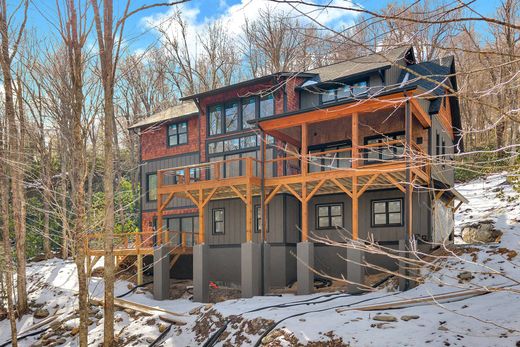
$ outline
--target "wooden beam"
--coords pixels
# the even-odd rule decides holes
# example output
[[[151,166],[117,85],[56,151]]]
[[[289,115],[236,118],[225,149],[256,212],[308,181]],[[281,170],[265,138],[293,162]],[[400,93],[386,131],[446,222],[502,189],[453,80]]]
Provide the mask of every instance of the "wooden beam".
[[[235,186],[231,185],[230,186],[230,187],[235,193],[243,202],[247,204],[247,199]]]
[[[292,188],[287,184],[283,184],[284,187],[291,192],[291,194],[295,196],[300,202],[302,201],[302,197]]]
[[[283,141],[284,142],[291,144],[298,148],[301,146],[301,142],[294,138],[278,130],[273,130],[269,131],[269,134],[275,138]]]
[[[136,261],[137,263],[137,285],[142,285],[143,283],[143,255],[139,254],[138,253]]]
[[[252,241],[253,229],[253,208],[252,191],[252,187],[251,183],[247,184],[246,206],[246,239],[247,243]]]
[[[389,182],[395,186],[404,193],[406,193],[406,189],[396,180],[393,177],[386,173],[383,173],[383,175]]]
[[[354,169],[358,167],[359,165],[359,131],[358,114],[359,113],[355,112],[352,114],[351,121],[352,153],[352,161],[351,165]]]
[[[157,196],[157,203],[158,207],[157,216],[157,240],[158,246],[162,244],[163,224],[163,212],[161,209],[162,194],[158,193]]]
[[[324,179],[318,182],[318,183],[311,192],[307,195],[306,200],[307,201],[309,201],[317,192],[320,188],[320,187],[328,180]]]
[[[198,199],[195,198],[190,192],[186,190],[184,193],[187,195],[190,200],[192,200],[192,201],[197,207],[199,206],[199,202]]]
[[[376,174],[372,176],[367,183],[363,186],[361,190],[360,189],[357,196],[360,197],[370,186],[380,175],[381,174]]]
[[[435,199],[438,200],[439,200],[444,193],[444,191],[440,190],[442,191],[440,191],[435,195]]]
[[[424,128],[428,128],[431,127],[431,119],[427,112],[422,108],[417,99],[412,97],[411,99],[412,113],[418,120]]]
[[[310,111],[299,113],[281,118],[266,120],[260,120],[259,125],[265,131],[269,132],[273,130],[276,130],[298,126],[307,123],[313,123],[342,118],[349,114],[367,112],[389,108],[397,108],[405,99],[404,93],[400,92],[384,96],[374,97],[369,100],[365,100],[361,101],[357,100],[347,104],[340,105],[329,107],[325,107]]]
[[[459,201],[459,202],[453,209],[454,214],[460,207],[463,203],[463,201]]]
[[[283,185],[281,184],[276,186],[275,187],[266,197],[265,200],[265,205],[268,205],[271,200],[272,200]]]
[[[212,190],[206,199],[204,199],[202,203],[202,207],[206,206],[207,204],[211,199],[217,191],[219,187],[217,186]],[[202,194],[203,194],[202,190],[201,193]],[[204,196],[202,195],[201,195],[202,197]]]
[[[173,192],[169,194],[166,200],[160,207],[160,211],[163,211],[173,198],[175,193]]]
[[[302,213],[301,214],[301,223],[302,241],[304,242],[308,241],[309,227],[308,205],[309,205],[308,201],[307,190],[307,183],[305,182],[303,183],[302,183],[301,206]]]
[[[330,180],[339,188],[350,197],[352,198],[353,197],[353,193],[350,191],[342,184],[335,178],[331,178]]]
[[[203,195],[203,191],[201,188],[199,191],[199,203],[197,204],[198,208],[199,220],[199,244],[204,244],[205,242],[205,214],[204,216],[205,210],[205,206],[202,205]]]

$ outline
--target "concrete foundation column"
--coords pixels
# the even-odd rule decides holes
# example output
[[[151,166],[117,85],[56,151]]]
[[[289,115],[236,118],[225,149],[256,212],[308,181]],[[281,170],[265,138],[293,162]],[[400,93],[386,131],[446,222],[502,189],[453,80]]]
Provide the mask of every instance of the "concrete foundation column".
[[[262,295],[262,258],[262,244],[251,242],[247,242],[241,244],[241,289],[242,297],[245,298]]]
[[[193,302],[200,302],[204,303],[209,302],[209,246],[205,244],[198,244],[193,246]]]
[[[313,293],[314,289],[314,274],[311,270],[314,266],[314,243],[306,241],[297,244],[297,293],[300,295],[304,295]]]
[[[266,294],[270,292],[271,284],[271,247],[269,244],[265,243],[263,245],[263,285],[264,283],[263,290],[263,294]]]
[[[399,261],[399,290],[401,291],[405,291],[411,288],[410,283],[410,281],[406,278],[405,277],[409,276],[409,271],[408,267],[406,263],[402,261]],[[407,245],[407,241],[403,240],[399,240],[399,256],[408,258],[408,254],[406,252],[408,249]]]
[[[364,261],[364,252],[360,250],[348,248],[347,253],[347,257],[349,261],[347,263],[347,280],[354,283],[348,285],[348,292],[353,294],[361,292],[364,290],[362,286],[360,286],[364,284],[365,274],[365,269],[363,265]]]
[[[170,256],[171,246],[166,244],[155,248],[154,250],[153,279],[153,294],[155,300],[164,300],[169,299],[170,281]]]

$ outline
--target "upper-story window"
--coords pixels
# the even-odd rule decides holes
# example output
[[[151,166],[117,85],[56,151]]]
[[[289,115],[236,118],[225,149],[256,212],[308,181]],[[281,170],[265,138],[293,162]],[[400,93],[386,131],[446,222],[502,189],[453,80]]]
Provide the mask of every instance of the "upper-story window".
[[[187,122],[181,122],[173,124],[172,124],[168,126],[168,146],[174,146],[188,143],[188,126]]]
[[[260,118],[264,118],[270,116],[274,114],[274,98],[272,94],[270,94],[260,98]]]
[[[368,81],[359,81],[359,82],[348,84],[344,84],[338,88],[330,89],[326,90],[321,93],[321,102],[324,103],[335,102],[342,99],[352,97],[356,97],[365,93],[368,91]]]
[[[255,119],[256,117],[256,97],[248,97],[250,98],[246,98],[242,99],[242,128],[245,129],[251,128],[248,122]]]
[[[147,201],[156,201],[157,199],[157,174],[155,173],[151,173],[147,175],[146,180],[146,197]]]
[[[222,133],[222,105],[216,105],[209,107],[209,135],[217,135]]]
[[[405,136],[404,133],[393,133],[395,134],[378,135],[376,136],[366,137],[364,143],[368,146],[364,151],[365,153],[366,163],[383,163],[386,161],[401,159],[404,153],[404,148],[403,144],[405,140]],[[391,143],[393,144],[385,144],[397,140],[401,142]]]
[[[228,102],[221,104],[213,105],[208,108],[208,127],[209,136],[219,135],[226,133],[231,133],[236,131],[250,129],[249,121],[256,119],[270,116],[274,114],[275,107],[273,94],[260,97],[256,96],[248,97]]]
[[[225,133],[235,131],[239,129],[239,112],[238,101],[234,101],[236,102],[231,102],[226,104],[225,109]]]

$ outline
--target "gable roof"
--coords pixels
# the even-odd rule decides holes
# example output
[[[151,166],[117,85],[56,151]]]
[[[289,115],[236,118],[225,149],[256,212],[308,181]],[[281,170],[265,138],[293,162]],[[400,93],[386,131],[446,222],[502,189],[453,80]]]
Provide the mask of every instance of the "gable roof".
[[[399,60],[404,59],[411,56],[413,60],[413,51],[411,46],[403,46],[384,51],[378,52],[364,56],[358,57],[344,61],[328,65],[307,71],[309,73],[313,73],[319,75],[320,82],[333,81],[346,77],[348,77],[372,71],[391,67],[395,63]]]
[[[196,105],[193,101],[190,100],[174,106],[145,118],[127,128],[130,130],[133,129],[142,128],[142,127],[171,120],[174,119],[192,115],[198,114],[198,109]]]

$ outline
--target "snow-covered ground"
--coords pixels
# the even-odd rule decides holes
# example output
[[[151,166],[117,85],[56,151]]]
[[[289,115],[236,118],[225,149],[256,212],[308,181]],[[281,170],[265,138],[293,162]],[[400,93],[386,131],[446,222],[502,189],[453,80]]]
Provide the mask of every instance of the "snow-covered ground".
[[[264,340],[264,344],[290,346],[300,344],[336,346],[346,345],[357,346],[514,346],[520,339],[520,259],[513,251],[520,249],[520,194],[507,183],[505,174],[498,174],[456,187],[471,202],[462,206],[456,217],[457,228],[466,223],[492,219],[504,234],[497,245],[466,246],[466,251],[457,252],[457,257],[437,261],[440,269],[431,273],[423,269],[426,282],[407,292],[393,292],[386,289],[358,296],[334,293],[324,297],[323,293],[307,296],[256,297],[251,299],[230,300],[213,305],[200,305],[184,299],[160,301],[154,301],[150,293],[139,292],[126,296],[127,300],[186,314],[178,319],[188,323],[181,327],[174,326],[162,341],[164,346],[189,346],[200,345],[227,321],[227,326],[218,345],[254,345],[268,326],[285,318]],[[51,314],[58,313],[63,318],[73,314],[77,284],[74,264],[56,259],[32,264],[28,267],[30,299],[47,309]],[[139,316],[132,312],[117,311],[116,331],[122,344],[139,346],[148,345],[157,337],[164,326],[158,316]],[[349,308],[482,287],[489,288],[503,288],[489,294],[446,303],[436,303],[399,309],[376,311],[347,310],[339,313],[336,308]],[[102,314],[93,310],[89,338],[93,346],[101,342],[103,322]],[[68,319],[61,341],[54,337],[54,344],[76,346],[76,336],[71,336],[71,331],[78,319]],[[91,296],[102,297],[103,287],[101,279],[93,278],[90,284]],[[39,321],[28,314],[17,323],[20,331]],[[4,320],[0,322],[0,345],[9,335],[9,322]],[[40,334],[22,341],[21,346],[29,346],[39,342]],[[115,294],[127,292],[129,283],[118,281]],[[389,315],[397,320],[391,322],[377,321],[373,318],[379,314]],[[470,271],[473,278],[463,281],[457,276],[465,271]],[[417,316],[406,322],[402,316]],[[260,310],[263,306],[279,306]],[[308,304],[297,303],[308,299]]]

